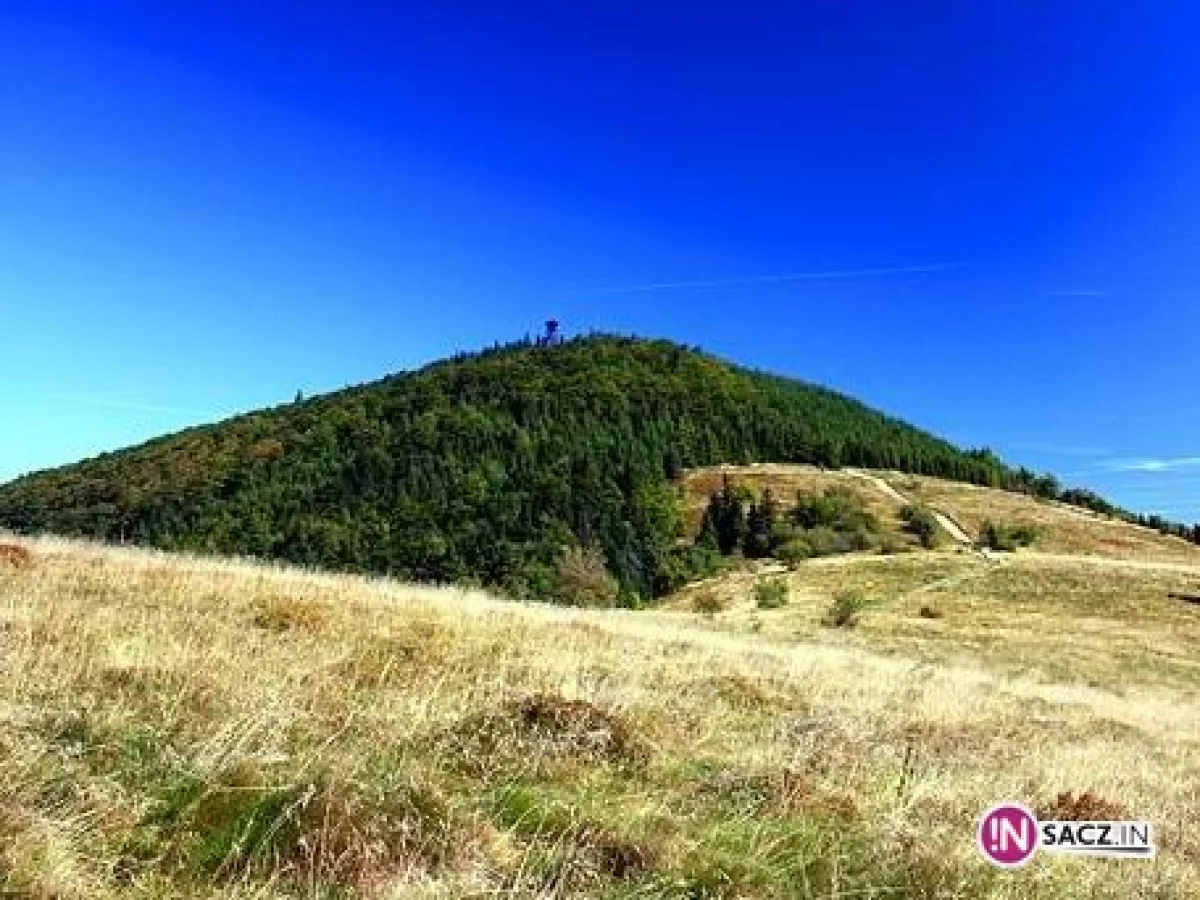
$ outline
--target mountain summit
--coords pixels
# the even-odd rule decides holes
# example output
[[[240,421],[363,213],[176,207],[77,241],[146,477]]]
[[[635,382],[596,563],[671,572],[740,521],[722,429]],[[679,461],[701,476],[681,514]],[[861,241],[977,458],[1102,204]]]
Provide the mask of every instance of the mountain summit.
[[[343,570],[386,573],[427,581],[476,581],[537,597],[565,547],[596,547],[625,590],[645,596],[663,594],[687,577],[689,566],[673,479],[684,469],[722,463],[789,462],[877,467],[992,485],[1006,484],[1013,474],[987,451],[969,452],[835,392],[803,382],[744,369],[695,349],[660,340],[591,336],[563,342],[520,342],[431,364],[420,370],[175,434],[60,469],[29,475],[0,487],[0,526],[24,532],[48,531],[183,550],[247,555]]]

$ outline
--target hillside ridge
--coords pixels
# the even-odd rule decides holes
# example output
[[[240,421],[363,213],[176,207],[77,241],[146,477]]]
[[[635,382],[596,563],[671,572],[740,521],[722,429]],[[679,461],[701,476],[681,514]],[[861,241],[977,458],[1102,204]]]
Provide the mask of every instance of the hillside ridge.
[[[705,563],[675,546],[679,529],[670,480],[685,468],[722,462],[780,461],[887,468],[986,483],[1003,483],[1012,473],[989,452],[967,451],[844,395],[809,383],[750,370],[668,341],[594,335],[546,346],[526,341],[459,356],[368,384],[166,436],[139,446],[0,485],[0,526],[23,532],[50,532],[177,549],[268,558],[339,570],[375,572],[432,582],[475,580],[519,596],[546,597],[564,546],[596,546],[628,597],[667,594]]]
[[[896,471],[1058,496],[1055,481],[1010,468],[988,450],[966,450],[834,390],[736,365],[704,352],[667,341],[591,334],[564,342],[521,341],[451,358],[355,387],[191,429],[66,467],[28,475],[0,487],[0,526],[22,533],[56,533],[172,549],[273,559],[334,570],[389,574],[421,582],[479,582],[520,598],[553,599],[564,554],[596,552],[617,584],[623,602],[633,604],[671,592],[713,565],[705,547],[687,547],[673,480],[686,469],[725,463],[775,462]],[[1076,491],[1076,498],[1105,509],[1103,502]]]

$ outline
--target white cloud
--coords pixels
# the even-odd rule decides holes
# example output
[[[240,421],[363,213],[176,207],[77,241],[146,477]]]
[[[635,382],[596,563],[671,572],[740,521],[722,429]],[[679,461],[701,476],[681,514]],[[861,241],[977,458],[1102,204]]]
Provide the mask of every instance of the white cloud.
[[[1171,472],[1181,469],[1200,466],[1200,455],[1189,457],[1127,459],[1111,460],[1102,464],[1102,468],[1108,471],[1154,473]]]

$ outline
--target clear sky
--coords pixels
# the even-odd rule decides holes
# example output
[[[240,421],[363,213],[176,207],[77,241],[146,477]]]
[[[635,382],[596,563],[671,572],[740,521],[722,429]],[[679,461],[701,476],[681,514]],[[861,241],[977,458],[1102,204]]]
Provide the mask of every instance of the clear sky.
[[[1200,320],[1200,4],[1167,0],[714,3],[596,2],[106,2],[5,0],[0,18],[0,479],[306,393],[325,391],[534,330],[550,315],[571,331],[598,329],[670,337],[746,363],[831,385],[966,445],[991,445],[1011,461],[1058,473],[1133,508],[1200,521],[1200,406],[1196,398]]]

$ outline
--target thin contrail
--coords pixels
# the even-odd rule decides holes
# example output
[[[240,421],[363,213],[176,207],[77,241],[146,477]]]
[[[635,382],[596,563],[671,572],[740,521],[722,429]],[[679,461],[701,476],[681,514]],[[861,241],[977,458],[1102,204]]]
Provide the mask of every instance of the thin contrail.
[[[573,296],[630,293],[643,293],[667,290],[704,289],[786,283],[791,282],[841,280],[897,275],[933,273],[963,268],[965,263],[937,263],[883,268],[813,271],[768,275],[733,277],[720,279],[659,282],[579,290],[568,292]]]
[[[1046,297],[1071,298],[1106,298],[1110,296],[1111,292],[1106,290],[1088,289],[1071,289],[1067,290],[1046,291]]]
[[[83,394],[55,393],[43,395],[45,399],[53,401],[70,402],[116,409],[150,413],[213,418],[220,414],[210,411],[204,411],[167,405],[125,400],[114,397]]]

